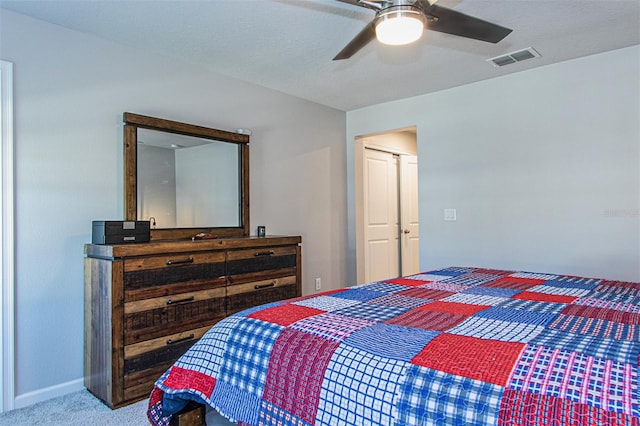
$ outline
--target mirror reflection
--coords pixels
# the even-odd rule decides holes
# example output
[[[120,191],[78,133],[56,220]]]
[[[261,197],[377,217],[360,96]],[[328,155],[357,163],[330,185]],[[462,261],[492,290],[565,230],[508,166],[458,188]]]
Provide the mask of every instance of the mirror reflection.
[[[137,217],[142,220],[150,220],[153,228],[236,227],[241,226],[241,194],[240,145],[208,139],[147,129],[138,128],[137,143]]]

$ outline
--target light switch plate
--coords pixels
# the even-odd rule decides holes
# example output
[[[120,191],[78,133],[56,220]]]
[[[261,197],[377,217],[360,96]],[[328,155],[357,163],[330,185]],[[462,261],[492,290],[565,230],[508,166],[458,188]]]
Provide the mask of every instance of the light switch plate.
[[[447,221],[456,221],[457,219],[457,214],[456,209],[447,208],[449,209],[444,209],[444,220]]]

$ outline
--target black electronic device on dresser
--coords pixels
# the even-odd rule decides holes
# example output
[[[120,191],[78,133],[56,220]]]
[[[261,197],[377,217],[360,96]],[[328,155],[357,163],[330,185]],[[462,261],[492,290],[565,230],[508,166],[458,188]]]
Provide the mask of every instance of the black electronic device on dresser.
[[[114,244],[131,243],[150,242],[150,221],[109,221],[101,220],[92,222],[92,244]]]

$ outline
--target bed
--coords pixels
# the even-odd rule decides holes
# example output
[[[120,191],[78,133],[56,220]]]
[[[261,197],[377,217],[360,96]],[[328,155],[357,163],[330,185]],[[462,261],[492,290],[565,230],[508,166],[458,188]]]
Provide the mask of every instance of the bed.
[[[452,267],[386,281],[371,283],[260,306],[232,315],[212,327],[192,348],[158,379],[151,395],[147,414],[152,424],[167,425],[173,415],[191,400],[214,407],[222,416],[239,425],[577,425],[640,425],[639,357],[640,353],[640,283],[635,283],[541,273],[507,271],[467,267]]]

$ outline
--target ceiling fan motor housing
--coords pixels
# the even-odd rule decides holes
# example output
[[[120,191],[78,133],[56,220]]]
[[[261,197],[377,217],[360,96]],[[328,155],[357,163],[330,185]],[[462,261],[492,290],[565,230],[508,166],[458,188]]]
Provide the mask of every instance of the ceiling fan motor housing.
[[[395,5],[383,9],[379,11],[376,17],[376,25],[381,21],[385,20],[398,18],[405,17],[411,17],[422,20],[424,23],[424,11],[420,8],[416,6],[412,5]]]
[[[395,5],[383,9],[377,13],[374,23],[377,37],[382,43],[393,45],[398,45],[407,44],[416,41],[421,37],[426,21],[425,15],[421,8],[411,5]]]

